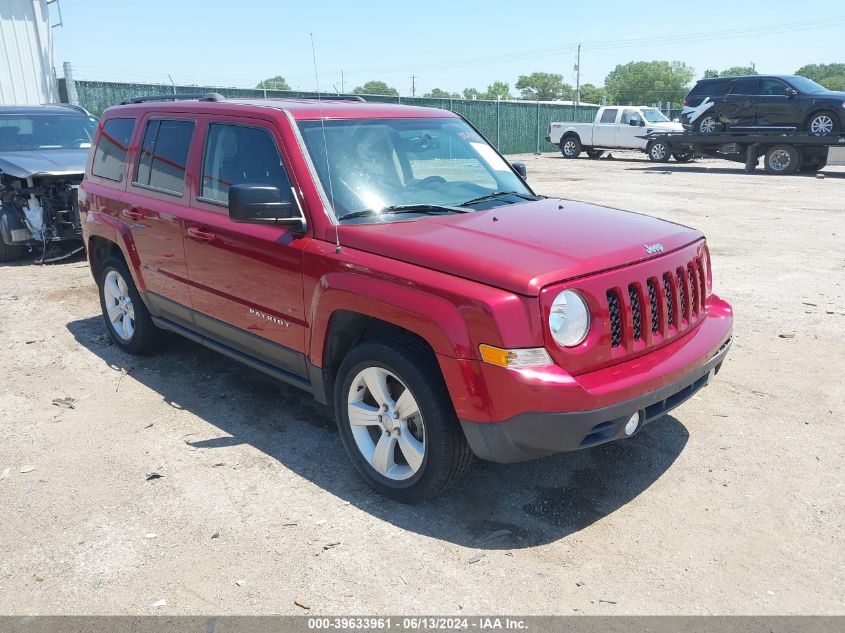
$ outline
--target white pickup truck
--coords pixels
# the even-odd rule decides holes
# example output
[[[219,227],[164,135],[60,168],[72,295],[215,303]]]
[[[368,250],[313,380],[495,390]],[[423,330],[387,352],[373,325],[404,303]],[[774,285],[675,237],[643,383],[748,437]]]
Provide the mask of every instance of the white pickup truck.
[[[669,148],[664,144],[651,142],[639,137],[655,132],[683,132],[683,127],[681,123],[671,121],[658,109],[650,107],[616,106],[606,106],[600,108],[593,123],[576,123],[552,122],[549,126],[547,140],[559,147],[564,157],[573,159],[578,157],[584,150],[591,159],[600,158],[607,149],[632,149],[646,152],[653,161],[664,162],[669,159]],[[674,153],[675,159],[684,163],[692,158],[692,154]]]

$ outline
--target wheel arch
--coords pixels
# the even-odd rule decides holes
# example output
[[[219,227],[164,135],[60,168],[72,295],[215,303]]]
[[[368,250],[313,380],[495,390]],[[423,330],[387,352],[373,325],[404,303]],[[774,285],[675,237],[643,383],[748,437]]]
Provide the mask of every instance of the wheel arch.
[[[818,106],[809,112],[806,116],[803,122],[803,129],[808,129],[811,120],[819,114],[829,114],[834,124],[834,130],[840,129],[841,127],[839,118],[836,112],[828,106],[824,105],[825,106]]]
[[[110,255],[119,255],[127,265],[134,282],[140,293],[146,292],[146,287],[140,271],[140,259],[131,233],[126,225],[120,221],[110,216],[98,213],[89,212],[83,227],[89,264],[92,274],[97,277],[100,265],[104,258]]]

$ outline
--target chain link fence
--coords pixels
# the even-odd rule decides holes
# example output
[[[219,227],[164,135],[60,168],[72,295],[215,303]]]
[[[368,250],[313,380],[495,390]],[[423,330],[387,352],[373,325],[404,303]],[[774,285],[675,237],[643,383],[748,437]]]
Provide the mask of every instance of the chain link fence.
[[[467,100],[446,98],[407,97],[380,95],[361,95],[368,101],[398,103],[408,105],[446,109],[462,115],[480,130],[483,135],[504,154],[557,151],[556,147],[544,140],[551,121],[577,122],[593,122],[598,106],[578,106],[548,102]],[[107,108],[130,98],[160,94],[192,94],[216,92],[228,98],[261,98],[318,97],[316,92],[211,87],[207,86],[108,82],[102,81],[77,80],[73,82],[79,105],[98,116]],[[63,77],[59,82],[60,96],[63,102],[68,102],[68,85]]]

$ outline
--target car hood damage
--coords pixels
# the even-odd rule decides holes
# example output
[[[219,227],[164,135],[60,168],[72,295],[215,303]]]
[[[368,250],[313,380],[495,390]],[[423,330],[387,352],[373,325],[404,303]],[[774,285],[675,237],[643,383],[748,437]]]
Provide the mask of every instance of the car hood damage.
[[[419,220],[338,226],[342,245],[462,277],[527,296],[537,296],[542,288],[550,284],[592,274],[649,259],[685,246],[705,237],[699,230],[640,214],[566,200],[545,199],[539,201],[504,206],[466,214],[428,217]]]
[[[83,175],[89,149],[55,149],[53,150],[0,152],[0,172],[16,178],[25,178],[48,175],[53,176]]]

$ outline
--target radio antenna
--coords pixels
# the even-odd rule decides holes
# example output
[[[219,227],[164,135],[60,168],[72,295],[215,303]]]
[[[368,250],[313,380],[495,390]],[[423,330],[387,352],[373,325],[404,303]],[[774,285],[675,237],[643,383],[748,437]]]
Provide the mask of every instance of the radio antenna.
[[[335,203],[334,203],[332,178],[330,164],[329,160],[322,101],[321,97],[313,33],[310,34],[312,54],[315,76],[315,81],[319,106],[321,127],[324,146],[324,154],[329,185],[329,193],[332,215],[334,215]],[[335,222],[334,226],[335,230],[336,254],[341,254],[341,247],[337,219],[335,216]]]

